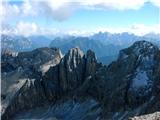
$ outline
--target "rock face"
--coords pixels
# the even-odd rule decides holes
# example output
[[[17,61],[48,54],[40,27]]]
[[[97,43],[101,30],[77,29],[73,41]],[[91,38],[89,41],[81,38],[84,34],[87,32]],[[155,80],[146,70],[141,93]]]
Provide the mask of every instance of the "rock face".
[[[49,69],[50,66],[54,66],[59,63],[61,58],[63,57],[61,51],[59,49],[55,48],[39,48],[29,52],[22,52],[18,53],[11,51],[4,51],[2,54],[2,65],[4,62],[4,68],[3,70],[2,68],[2,73],[5,72],[9,72],[5,70],[8,66],[9,65],[15,69],[18,69],[19,66],[19,69],[30,69],[30,70],[34,69],[38,71],[45,72]],[[6,64],[8,65],[5,66],[5,64]]]
[[[158,56],[156,55],[159,55],[159,48],[150,43],[145,41],[139,41],[141,42],[136,42],[130,47],[126,49],[120,51],[119,57],[117,61],[117,62],[111,64],[108,69],[108,76],[112,76],[113,77],[108,79],[114,79],[113,83],[114,82],[118,84],[117,85],[122,87],[122,90],[125,85],[125,92],[120,94],[124,94],[125,99],[124,100],[126,99],[125,103],[128,103],[129,106],[134,107],[138,106],[144,103],[149,100],[152,95],[153,89],[155,86],[152,84],[156,81],[159,81],[159,77],[158,79],[154,78],[155,77],[154,73],[158,68],[159,60],[160,60]],[[123,90],[120,91],[124,92],[123,91]]]
[[[160,116],[160,112],[156,112],[154,113],[140,116],[138,116],[128,119],[131,120],[159,120]]]
[[[85,55],[79,48],[71,48],[63,58],[58,49],[54,50],[54,57],[48,57],[52,52],[47,48],[41,51],[41,49],[32,53],[20,53],[14,58],[16,65],[12,68],[17,69],[21,64],[22,69],[30,67],[31,73],[29,79],[23,81],[23,82],[16,91],[6,107],[2,115],[2,119],[8,119],[12,117],[23,119],[26,118],[48,119],[50,118],[67,120],[72,119],[80,119],[84,120],[89,119],[126,119],[129,117],[146,113],[154,112],[160,110],[160,98],[159,94],[160,88],[160,51],[157,47],[150,43],[145,41],[140,41],[134,43],[131,47],[121,50],[117,61],[112,62],[109,66],[104,66],[97,62],[94,52],[90,50],[88,50]],[[43,111],[45,114],[41,117],[39,117],[40,111],[34,114],[33,112],[33,108],[38,107],[45,108],[46,104],[48,106],[47,111]],[[49,65],[48,69],[43,69],[48,61],[54,61],[52,65]],[[29,112],[34,115],[30,116],[26,113],[23,110],[30,110]],[[20,60],[21,57],[22,62],[17,62],[16,59]],[[20,110],[22,112],[15,116]],[[60,61],[55,62],[57,58]],[[86,109],[80,109],[84,107]]]
[[[72,100],[64,101],[66,102],[60,104],[56,103],[56,105],[52,105],[48,106],[40,107],[36,109],[32,109],[24,113],[23,111],[20,115],[15,116],[14,120],[21,119],[37,119],[50,120],[48,119],[57,120],[86,120],[99,119],[99,117],[101,109],[100,109],[98,104],[95,100],[91,99],[81,102],[79,101],[80,102],[70,101]]]
[[[79,86],[82,82],[82,74],[84,65],[82,64],[84,64],[83,59],[83,53],[80,49],[76,48],[74,48],[70,50],[69,51],[66,55],[61,61],[59,65],[59,77],[60,87],[61,87],[63,91],[68,91],[75,90],[75,88]]]
[[[86,55],[84,55],[82,51],[78,48],[74,48],[70,50],[69,51],[64,57],[63,57],[58,65],[50,68],[43,78],[42,82],[44,86],[44,89],[47,91],[46,94],[50,100],[56,99],[55,98],[55,96],[69,95],[72,95],[77,93],[77,88],[81,87],[87,78],[95,74],[96,70],[97,68],[98,70],[98,64],[96,60],[95,55],[91,50],[88,50]],[[59,94],[56,94],[57,93]]]
[[[2,54],[2,60],[1,65],[3,65],[2,68],[2,83],[1,81],[2,88],[1,90],[2,94],[1,98],[2,102],[2,114],[4,113],[4,118],[8,118],[10,115],[15,113],[15,112],[25,108],[30,108],[38,104],[45,103],[41,101],[45,99],[44,91],[40,81],[44,73],[46,73],[40,68],[47,67],[48,70],[50,68],[47,66],[54,66],[59,63],[62,57],[62,55],[59,49],[53,48],[41,48],[30,52],[17,53],[15,56],[15,53],[11,51],[7,51]],[[38,103],[37,100],[41,100]],[[7,116],[5,113],[8,113]]]
[[[15,93],[13,98],[11,98],[11,100],[9,104],[5,110],[5,112],[2,117],[2,119],[10,119],[10,115],[11,116],[15,113],[22,110],[32,108],[36,106],[38,106],[42,105],[47,102],[46,95],[45,97],[44,91],[43,89],[40,81],[36,80],[32,79],[34,80],[26,80],[26,81],[19,90]]]
[[[112,112],[114,111],[119,112],[123,110],[129,112],[125,116],[137,114],[137,115],[145,113],[148,113],[150,110],[155,111],[159,110],[159,102],[157,102],[159,98],[159,95],[155,95],[154,90],[155,89],[157,85],[153,84],[155,82],[159,83],[160,78],[159,77],[155,78],[155,73],[158,69],[159,65],[158,65],[160,60],[158,56],[159,54],[159,50],[157,47],[150,43],[145,41],[141,41],[139,42],[135,42],[131,47],[121,50],[118,59],[107,67],[106,70],[106,75],[104,75],[104,77],[102,81],[105,81],[104,92],[105,90],[104,96],[102,102],[103,103],[105,107],[104,107],[106,112],[110,111]],[[153,104],[155,101],[156,105]]]

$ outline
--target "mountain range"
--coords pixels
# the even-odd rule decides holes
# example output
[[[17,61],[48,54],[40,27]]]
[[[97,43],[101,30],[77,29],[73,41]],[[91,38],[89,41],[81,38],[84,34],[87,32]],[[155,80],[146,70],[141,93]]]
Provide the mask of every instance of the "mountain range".
[[[159,47],[148,41],[136,41],[130,46],[119,51],[117,59],[108,65],[104,65],[98,61],[95,53],[90,49],[84,52],[78,47],[71,48],[63,55],[60,48],[47,48],[49,47],[38,48],[32,51],[22,52],[16,53],[11,51],[7,51],[2,54],[2,59],[1,63],[2,69],[2,97],[1,95],[2,103],[2,120],[16,119],[37,119],[70,120],[115,120],[113,119],[119,120],[132,119],[132,117],[155,112],[160,110],[160,98],[159,94],[160,90],[160,52]],[[159,114],[158,112],[154,114]]]

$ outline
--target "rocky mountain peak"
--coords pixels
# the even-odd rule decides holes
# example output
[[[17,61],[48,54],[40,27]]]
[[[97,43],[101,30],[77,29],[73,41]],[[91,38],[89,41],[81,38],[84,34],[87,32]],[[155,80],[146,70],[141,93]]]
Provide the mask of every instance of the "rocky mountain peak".
[[[155,45],[154,45],[150,42],[143,40],[142,41],[138,41],[133,44],[132,46],[135,46],[141,48],[148,48],[152,46],[153,47],[155,47]]]
[[[86,54],[86,57],[92,59],[94,61],[96,61],[96,57],[94,52],[92,50],[88,50]]]
[[[134,53],[138,55],[141,54],[151,54],[155,53],[158,49],[158,47],[154,45],[150,42],[144,41],[137,41],[139,42],[135,42],[131,47],[132,47],[134,52],[136,52]]]
[[[94,73],[95,74],[97,68],[96,65],[97,67],[97,62],[95,54],[92,50],[88,50],[86,54],[86,77],[91,75],[91,77]]]
[[[80,49],[81,48],[76,47],[71,49],[70,49],[67,54],[67,56],[76,57],[77,56],[78,58],[78,56],[82,58],[84,54]]]
[[[136,42],[131,46],[128,48],[124,49],[120,51],[119,56],[118,58],[121,59],[125,59],[132,55],[132,56],[139,57],[137,56],[142,56],[147,57],[145,56],[155,55],[159,50],[159,48],[151,43],[146,41],[138,41]]]
[[[157,64],[158,59],[157,56],[159,53],[159,48],[151,43],[146,41],[138,41],[133,44],[133,45],[128,48],[121,50],[119,54],[118,60],[120,63],[120,61],[124,63],[122,64],[126,64],[129,65],[128,68],[132,68],[135,69],[137,72],[142,71],[146,71],[150,70],[149,71],[153,70],[158,63]],[[134,63],[134,67],[133,65]],[[128,64],[129,63],[131,64]],[[132,67],[131,66],[132,64]]]
[[[127,99],[126,101],[133,106],[137,106],[138,105],[143,104],[143,102],[149,100],[152,92],[155,87],[154,82],[158,80],[159,79],[155,79],[155,71],[158,70],[159,57],[158,59],[157,55],[159,55],[159,51],[158,47],[149,42],[143,41],[138,41],[128,48],[124,49],[120,51],[119,56],[117,61],[112,63],[108,68],[109,73],[108,76],[112,76],[112,78],[108,77],[108,79],[116,80],[112,83],[118,82],[117,83],[121,84],[122,81],[123,85],[125,82],[127,87],[126,97]]]
[[[2,49],[1,53],[2,57],[5,56],[9,56],[16,57],[18,54],[18,52],[13,51],[9,49]]]
[[[69,70],[70,71],[71,71],[77,67],[80,63],[84,54],[83,53],[77,46],[76,48],[74,48],[70,49],[66,55],[64,57],[61,62],[62,63],[66,65],[66,66]]]

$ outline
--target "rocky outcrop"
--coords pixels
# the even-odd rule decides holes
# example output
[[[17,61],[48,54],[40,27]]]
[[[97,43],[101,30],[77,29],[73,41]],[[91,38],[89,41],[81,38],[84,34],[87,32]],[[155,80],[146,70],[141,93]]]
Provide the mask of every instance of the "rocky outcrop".
[[[92,76],[94,75],[97,69],[97,63],[98,65],[96,57],[94,52],[90,50],[88,50],[86,54],[86,70],[85,77]]]
[[[14,55],[12,51],[8,52],[3,52],[1,65],[5,64],[2,68],[2,77],[1,86],[2,84],[1,90],[2,94],[1,98],[2,102],[2,114],[6,113],[3,115],[5,120],[6,119],[17,111],[28,108],[31,108],[40,104],[43,104],[45,101],[42,102],[41,97],[42,96],[43,101],[45,98],[44,90],[42,85],[41,84],[41,80],[44,73],[48,70],[50,66],[54,66],[59,63],[62,57],[62,55],[59,49],[53,48],[41,48],[30,52],[25,52]],[[47,67],[45,70],[41,69],[45,67]],[[11,67],[13,69],[8,69]]]
[[[75,90],[75,88],[79,86],[82,82],[82,76],[84,68],[82,67],[84,67],[83,52],[78,48],[74,48],[70,50],[69,51],[64,58],[65,59],[62,59],[59,65],[59,77],[60,87],[61,87],[63,91],[68,91]]]
[[[160,112],[155,112],[155,113],[144,115],[138,116],[131,118],[128,119],[130,120],[159,120],[160,116]]]
[[[19,54],[16,52],[12,51],[8,49],[4,49],[6,50],[2,50],[1,53],[1,71],[2,73],[6,72],[10,72],[16,69],[16,67],[13,63],[15,62],[15,57]]]
[[[55,67],[51,67],[48,72],[47,72],[43,78],[43,84],[46,91],[46,95],[52,100],[53,97],[53,100],[55,95],[57,93],[59,94],[55,96],[62,96],[62,94],[72,95],[77,93],[77,88],[81,87],[86,81],[87,78],[93,76],[98,68],[98,64],[96,60],[94,52],[90,51],[92,50],[87,51],[87,53],[85,56],[84,53],[78,48],[74,48],[70,50],[69,51],[63,58],[62,58],[60,63],[56,66]],[[56,89],[53,89],[54,88]],[[56,90],[56,93],[55,92]]]
[[[87,99],[84,101],[78,101],[68,100],[62,103],[54,103],[57,105],[48,105],[44,107],[42,107],[34,108],[26,112],[21,112],[13,118],[15,119],[13,120],[22,119],[33,119],[54,120],[90,120],[99,119],[100,113],[101,113],[101,109],[98,102],[92,99]]]
[[[8,68],[9,67],[6,65],[10,65],[11,66],[15,69],[19,69],[26,70],[28,72],[30,69],[33,73],[33,69],[40,72],[44,73],[48,70],[50,66],[54,66],[59,63],[61,59],[63,56],[60,50],[56,48],[39,48],[29,52],[24,52],[16,53],[18,52],[8,51],[8,50],[3,52],[2,55],[2,64],[4,64],[3,69],[2,68],[2,73],[5,72],[9,72],[4,68]]]
[[[2,114],[2,119],[6,120],[11,118],[11,116],[12,116],[17,112],[21,111],[22,110],[33,108],[37,106],[41,106],[45,104],[46,102],[47,104],[47,99],[44,92],[43,88],[40,81],[32,79],[30,81],[29,79],[25,81],[25,82],[20,89],[16,92],[5,110],[3,116]]]
[[[17,64],[23,68],[29,68],[34,69],[43,73],[43,74],[51,67],[49,66],[54,66],[59,63],[62,57],[63,57],[61,51],[59,49],[55,48],[41,48],[37,49],[33,50],[35,51],[29,52],[22,52],[18,54],[16,61]]]
[[[136,42],[130,47],[120,51],[119,57],[118,57],[117,61],[116,61],[109,65],[106,71],[106,75],[104,78],[107,83],[106,84],[106,91],[108,94],[105,99],[112,99],[112,101],[104,101],[108,110],[112,109],[116,110],[132,108],[133,109],[145,103],[150,100],[153,94],[154,82],[157,81],[159,82],[159,78],[155,78],[154,73],[158,68],[157,64],[159,63],[159,58],[158,60],[157,56],[159,53],[159,48],[150,43],[145,41],[139,41],[141,42]]]
[[[155,112],[159,107],[152,106],[152,108],[151,108],[150,104],[151,105],[155,99],[159,99],[158,96],[160,95],[155,95],[153,94],[154,88],[157,86],[153,83],[155,82],[159,83],[160,77],[155,78],[155,73],[158,69],[159,59],[157,56],[159,53],[159,48],[150,43],[145,41],[139,41],[141,42],[136,42],[130,47],[120,51],[119,57],[118,57],[117,61],[114,62],[108,66],[107,70],[106,75],[104,78],[107,83],[106,84],[106,93],[108,93],[105,98],[105,101],[103,101],[105,104],[107,111],[117,111],[122,110],[135,109],[138,107],[143,106],[141,110],[135,113],[137,114],[141,114],[146,112],[147,110],[145,109],[151,109],[153,108]],[[113,101],[108,101],[108,99],[110,99]]]

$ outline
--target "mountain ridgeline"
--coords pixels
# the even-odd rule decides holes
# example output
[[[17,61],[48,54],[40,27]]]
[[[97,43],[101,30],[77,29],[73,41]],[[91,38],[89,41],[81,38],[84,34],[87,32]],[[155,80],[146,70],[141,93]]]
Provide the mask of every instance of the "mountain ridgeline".
[[[42,35],[24,37],[24,36],[9,35],[1,34],[2,51],[11,50],[17,52],[21,52],[34,50],[34,49],[42,47],[57,47],[61,49],[62,53],[66,54],[71,48],[78,47],[83,51],[85,52],[89,49],[93,50],[95,52],[97,59],[97,61],[107,65],[111,63],[112,61],[117,59],[119,51],[122,49],[126,48],[133,44],[133,43],[137,41],[144,40],[149,41],[156,45],[160,47],[160,35],[158,34],[147,34],[143,36],[137,36],[133,34],[125,32],[123,33],[114,33],[114,34],[107,32],[100,32],[86,37],[74,36],[65,35],[60,37],[51,35],[42,36]]]
[[[96,55],[92,50],[86,50],[86,54],[77,47],[71,48],[65,55],[62,55],[60,49],[54,48],[39,48],[30,52],[24,52],[16,54],[10,53],[4,53],[2,57],[2,97],[1,95],[2,103],[2,120],[17,119],[44,119],[67,120],[115,120],[126,120],[134,116],[155,112],[160,110],[160,52],[159,48],[151,43],[146,41],[138,41],[129,47],[121,50],[120,51],[117,59],[107,66],[97,62]],[[101,51],[106,52],[101,50],[97,53],[101,54]],[[7,88],[4,86],[7,85]]]
[[[97,57],[102,57],[106,56],[117,55],[118,51],[122,48],[122,46],[113,44],[104,44],[104,42],[97,40],[91,39],[87,37],[71,37],[67,38],[64,38],[66,39],[60,38],[55,39],[51,42],[50,46],[53,47],[57,46],[58,47],[61,49],[63,53],[67,53],[68,50],[76,46],[77,47],[78,47],[85,52],[87,52],[88,49],[90,49],[96,52],[94,53],[97,53]]]

